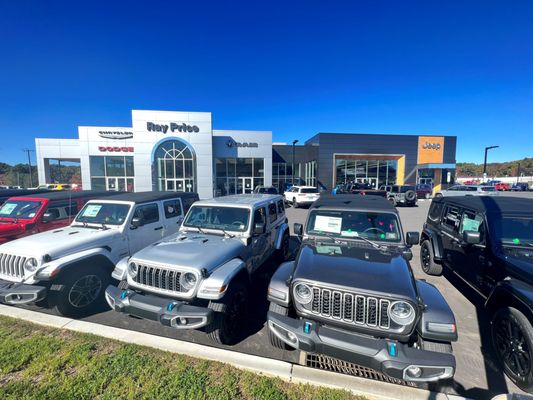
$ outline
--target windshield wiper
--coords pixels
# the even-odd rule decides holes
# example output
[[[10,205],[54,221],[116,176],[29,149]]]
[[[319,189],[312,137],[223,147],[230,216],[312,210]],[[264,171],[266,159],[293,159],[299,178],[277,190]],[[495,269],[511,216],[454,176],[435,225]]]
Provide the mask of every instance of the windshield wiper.
[[[330,233],[321,233],[316,236],[314,236],[315,242],[319,242],[323,239],[320,237],[325,237],[332,240],[332,242],[337,244],[341,244],[346,243],[342,241],[337,237]]]
[[[193,227],[197,228],[198,232],[204,234],[206,233],[199,227],[201,226],[195,226]]]
[[[386,250],[388,249],[387,246],[381,245],[371,240],[361,236],[353,236],[354,238],[362,240],[372,245],[374,248],[382,250]]]
[[[221,228],[220,228],[222,232],[230,238],[236,237],[235,236],[235,234],[231,234],[226,231],[225,229]]]

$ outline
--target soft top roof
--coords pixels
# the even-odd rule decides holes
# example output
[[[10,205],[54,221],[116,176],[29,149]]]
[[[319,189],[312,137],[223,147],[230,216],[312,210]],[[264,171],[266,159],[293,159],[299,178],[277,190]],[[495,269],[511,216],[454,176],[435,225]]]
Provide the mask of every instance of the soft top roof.
[[[508,213],[519,214],[529,214],[533,215],[533,199],[529,198],[505,196],[453,196],[449,197],[444,197],[433,199],[433,202],[441,202],[452,203],[456,205],[482,212],[504,214]]]
[[[0,199],[5,199],[16,196],[22,196],[26,195],[42,193],[47,193],[51,191],[47,189],[0,189]]]
[[[159,200],[163,200],[173,198],[191,198],[198,199],[198,194],[193,192],[169,192],[149,191],[144,192],[126,192],[115,195],[109,200],[126,201],[133,202],[137,204],[150,202]]]
[[[70,191],[62,190],[60,191],[49,191],[44,193],[36,194],[29,194],[21,196],[11,196],[14,198],[37,198],[53,200],[65,200],[83,198],[88,197],[93,198],[115,196],[120,192],[104,191],[93,191],[89,190],[79,191]]]
[[[322,208],[349,209],[359,209],[392,212],[397,213],[397,211],[388,200],[381,196],[352,194],[338,194],[336,195],[322,194],[319,199],[312,203],[311,209]]]

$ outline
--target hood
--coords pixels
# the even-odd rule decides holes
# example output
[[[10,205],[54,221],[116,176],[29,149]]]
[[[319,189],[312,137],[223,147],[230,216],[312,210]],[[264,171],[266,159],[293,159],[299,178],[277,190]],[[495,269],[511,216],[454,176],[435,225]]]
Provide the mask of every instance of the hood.
[[[26,224],[24,223],[19,222],[15,223],[10,221],[5,221],[0,220],[0,240],[2,239],[6,239],[10,237],[21,233],[25,231]]]
[[[109,246],[113,241],[113,237],[121,234],[114,229],[109,229],[105,230],[80,227],[65,227],[24,237],[4,244],[0,246],[0,253],[7,253],[26,256],[41,257],[47,254],[53,259],[88,249],[98,247]]]
[[[501,253],[497,255],[501,261],[505,263],[508,274],[521,280],[533,285],[533,248],[515,247],[503,248]]]
[[[376,249],[355,245],[340,245],[334,244],[318,245],[308,243],[303,245],[296,259],[294,279],[303,279],[325,284],[340,286],[364,293],[369,292],[388,296],[405,298],[416,302],[417,294],[415,287],[415,282],[409,265],[399,252],[386,253]]]
[[[187,232],[189,233],[178,233],[170,236],[134,254],[132,258],[136,260],[161,264],[170,266],[194,268],[198,270],[205,268],[209,271],[236,257],[240,257],[242,253],[246,248],[243,242],[238,238],[230,238],[219,235],[204,234]]]

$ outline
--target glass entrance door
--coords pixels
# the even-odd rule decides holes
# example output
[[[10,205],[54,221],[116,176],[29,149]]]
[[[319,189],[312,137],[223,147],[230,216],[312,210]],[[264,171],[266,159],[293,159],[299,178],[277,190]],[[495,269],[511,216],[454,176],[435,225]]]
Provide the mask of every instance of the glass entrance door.
[[[184,191],[184,179],[166,179],[165,182],[165,191]]]
[[[249,194],[253,192],[253,178],[239,178],[238,181],[237,193],[241,194]]]

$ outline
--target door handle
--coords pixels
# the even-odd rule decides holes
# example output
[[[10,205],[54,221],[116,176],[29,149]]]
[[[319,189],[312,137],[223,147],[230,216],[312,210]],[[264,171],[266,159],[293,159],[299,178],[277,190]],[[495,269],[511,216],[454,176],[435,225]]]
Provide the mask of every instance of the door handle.
[[[158,227],[154,228],[155,231],[163,229],[163,226]]]

